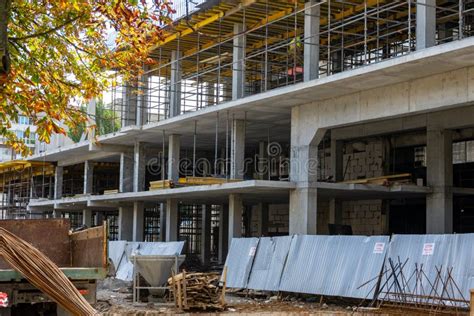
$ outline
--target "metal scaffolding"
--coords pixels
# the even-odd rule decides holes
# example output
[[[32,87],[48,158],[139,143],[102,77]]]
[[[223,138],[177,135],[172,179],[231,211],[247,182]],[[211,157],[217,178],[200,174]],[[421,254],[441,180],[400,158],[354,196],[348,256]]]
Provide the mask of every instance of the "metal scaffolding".
[[[0,210],[1,219],[20,219],[33,218],[35,214],[27,211],[27,206],[31,198],[46,198],[52,195],[52,186],[53,168],[49,163],[37,162],[32,162],[19,160],[0,163],[0,189],[2,200]]]
[[[129,125],[140,125],[159,121],[172,116],[186,113],[232,100],[232,91],[240,88],[243,92],[239,98],[302,82],[308,68],[304,57],[305,51],[317,46],[317,57],[307,61],[317,68],[317,77],[323,77],[408,54],[416,50],[417,40],[417,8],[434,11],[436,36],[434,46],[471,36],[473,32],[474,16],[474,2],[469,0],[451,1],[436,1],[435,8],[424,1],[407,0],[401,1],[367,0],[339,1],[331,0],[310,2],[305,4],[303,0],[287,1],[254,0],[233,4],[221,2],[215,5],[204,5],[202,9],[177,21],[166,29],[166,34],[151,56],[156,63],[146,67],[144,76],[135,82],[124,83],[117,77],[108,95],[107,105],[115,114],[114,119],[120,122],[116,129]],[[305,19],[311,14],[317,14],[317,33],[305,33]],[[236,71],[242,73],[241,87],[232,86]],[[177,113],[173,113],[173,104],[178,97],[180,105]],[[243,25],[238,33],[234,27],[237,23]],[[236,47],[242,43],[245,47]]]

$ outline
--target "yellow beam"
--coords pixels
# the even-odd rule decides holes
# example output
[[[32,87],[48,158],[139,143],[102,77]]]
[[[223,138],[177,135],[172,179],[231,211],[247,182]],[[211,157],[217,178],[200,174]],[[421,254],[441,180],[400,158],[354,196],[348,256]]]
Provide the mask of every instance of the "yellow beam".
[[[297,36],[303,33],[303,29],[297,29],[299,30],[289,32],[285,34],[280,35],[269,38],[255,43],[247,49],[247,52],[251,52],[253,50],[261,48],[268,44],[276,42],[285,38],[289,38]],[[335,15],[333,20],[337,21],[353,14],[364,10],[366,5],[358,5]],[[371,7],[381,3],[385,3],[385,0],[367,0],[367,7]],[[320,19],[320,25],[328,25],[328,19],[329,18],[325,17]]]
[[[234,36],[233,31],[224,35],[223,39],[212,41],[207,42],[194,48],[188,50],[184,52],[183,57],[184,58],[191,56],[195,54],[201,50],[207,49],[222,42],[230,39]],[[266,24],[273,22],[293,12],[293,8],[287,8],[287,9],[279,11],[261,20],[253,25],[249,28],[249,32],[265,25]],[[300,9],[305,6],[301,6],[296,9],[298,10]]]
[[[186,36],[193,33],[202,28],[222,18],[233,14],[239,11],[243,8],[251,5],[257,1],[255,0],[245,0],[237,6],[230,9],[226,11],[221,11],[203,20],[196,23],[191,27],[186,28],[182,31],[179,31],[168,36],[163,40],[158,43],[153,49],[155,49],[172,41],[178,38]]]
[[[267,39],[256,42],[246,49],[246,53],[250,53],[267,45],[271,45],[287,38],[292,38],[303,34],[302,28],[271,37]],[[289,8],[276,12],[269,16],[262,19],[250,27],[248,32],[249,32],[267,24],[275,21],[295,12],[294,7]],[[330,21],[333,22],[338,21],[354,14],[365,10],[365,4],[360,4],[341,12],[334,14]],[[216,41],[210,41],[199,46],[188,50],[184,52],[183,57],[184,58],[191,56],[201,50],[209,48],[219,43]],[[367,7],[373,7],[379,4],[383,4],[387,0],[367,0]],[[320,26],[328,25],[328,17],[321,17]],[[233,37],[233,33],[224,34],[224,39],[220,41],[228,40]],[[199,23],[208,22],[212,18],[214,22],[221,17],[213,16]],[[296,12],[300,11],[304,9],[304,4],[297,7]],[[188,34],[192,33],[192,30],[188,29],[182,32],[181,34]],[[322,45],[327,44],[326,40],[322,40]],[[249,5],[255,2],[254,0],[245,5]],[[236,7],[228,11],[235,10],[239,7]],[[177,36],[179,33],[172,35]],[[227,12],[224,16],[228,16]],[[337,38],[336,34],[333,38]]]

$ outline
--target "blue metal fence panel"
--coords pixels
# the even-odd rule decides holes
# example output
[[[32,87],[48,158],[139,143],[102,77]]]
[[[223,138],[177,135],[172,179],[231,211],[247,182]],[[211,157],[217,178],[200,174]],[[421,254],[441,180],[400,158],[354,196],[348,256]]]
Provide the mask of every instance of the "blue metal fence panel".
[[[274,291],[278,291],[281,277],[289,251],[293,236],[283,236],[281,237],[262,237],[259,242],[255,258],[250,275],[247,288],[257,290]]]
[[[383,265],[388,246],[389,236],[321,236],[297,235],[293,239],[280,284],[280,291],[357,298],[364,298],[373,296],[373,283],[360,287],[365,282],[379,275]]]
[[[225,266],[227,267],[226,286],[230,288],[246,288],[251,269],[253,264],[259,240],[258,238],[233,238],[231,244],[226,260]]]

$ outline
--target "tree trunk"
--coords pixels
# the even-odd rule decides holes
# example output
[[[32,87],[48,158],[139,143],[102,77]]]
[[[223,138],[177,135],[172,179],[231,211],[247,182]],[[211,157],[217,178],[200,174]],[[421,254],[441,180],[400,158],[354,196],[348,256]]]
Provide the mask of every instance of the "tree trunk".
[[[10,14],[10,8],[11,0],[0,0],[0,74],[8,74],[10,70],[10,59],[8,49],[8,31],[7,33],[8,26],[8,22]]]

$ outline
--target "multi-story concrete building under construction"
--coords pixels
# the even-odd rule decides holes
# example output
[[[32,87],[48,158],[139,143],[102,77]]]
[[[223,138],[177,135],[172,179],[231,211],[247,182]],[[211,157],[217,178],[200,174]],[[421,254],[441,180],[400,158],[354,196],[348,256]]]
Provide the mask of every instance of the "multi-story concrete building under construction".
[[[215,1],[203,1],[191,14],[179,19],[171,26],[151,56],[155,61],[136,82],[122,82],[119,78],[101,102],[91,102],[88,109],[90,116],[107,124],[108,129],[97,134],[97,142],[82,141],[32,156],[27,161],[2,165],[3,216],[10,217],[9,210],[21,194],[23,203],[14,213],[23,217],[68,217],[76,225],[92,225],[109,220],[111,238],[136,241],[187,240],[187,253],[200,256],[204,265],[224,259],[231,237],[243,236],[351,233],[361,235],[375,235],[396,233],[435,233],[474,232],[474,36],[474,0],[410,0],[294,1],[268,0]]]

